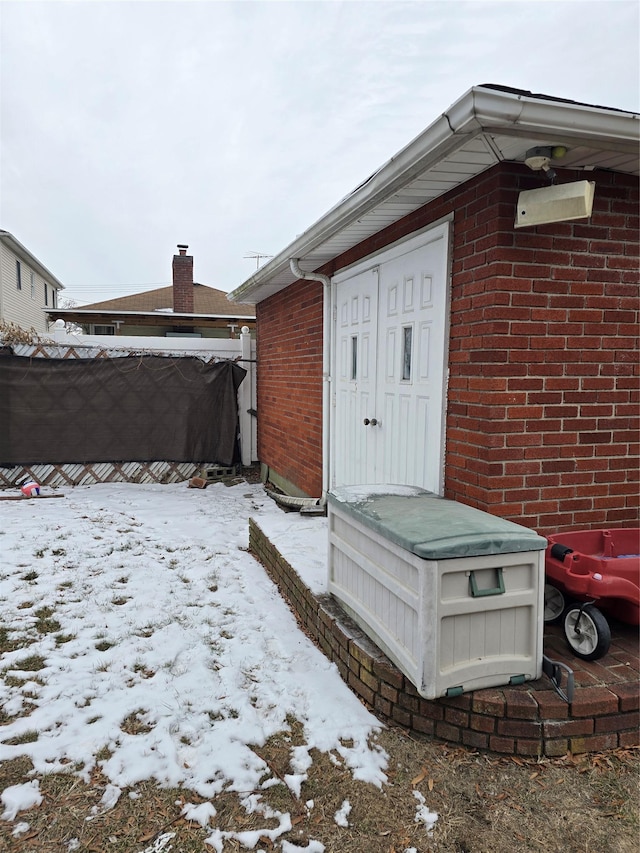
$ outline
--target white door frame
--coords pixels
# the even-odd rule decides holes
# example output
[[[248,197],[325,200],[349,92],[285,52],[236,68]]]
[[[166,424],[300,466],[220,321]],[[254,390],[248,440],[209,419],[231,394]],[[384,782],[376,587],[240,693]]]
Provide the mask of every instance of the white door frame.
[[[447,389],[450,304],[451,259],[451,216],[410,235],[391,245],[379,252],[343,269],[331,279],[331,329],[329,337],[331,342],[330,367],[332,380],[330,412],[326,416],[330,432],[329,450],[330,456],[328,465],[329,475],[329,489],[336,485],[336,458],[337,436],[336,408],[338,325],[337,309],[338,301],[338,289],[341,283],[369,270],[374,270],[388,261],[396,259],[437,240],[443,240],[445,249],[443,284],[445,291],[439,321],[443,323],[441,351],[441,366],[442,374],[439,378],[441,393],[441,414],[438,431],[439,454],[437,484],[432,488],[439,494],[443,494],[444,478],[445,438]]]

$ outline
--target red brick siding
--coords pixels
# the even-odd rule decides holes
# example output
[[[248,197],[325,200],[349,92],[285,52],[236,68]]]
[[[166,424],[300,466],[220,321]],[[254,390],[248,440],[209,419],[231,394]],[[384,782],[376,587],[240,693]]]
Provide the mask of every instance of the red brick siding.
[[[327,264],[320,272],[330,274],[447,215],[453,214],[449,398],[446,436],[445,495],[531,526],[541,532],[580,527],[621,526],[638,520],[638,286],[639,246],[638,181],[630,176],[600,171],[588,175],[597,183],[592,219],[515,231],[513,224],[518,191],[540,185],[540,178],[520,164],[500,164],[462,187],[412,213]],[[311,396],[313,376],[317,384],[313,397],[317,421],[308,421],[308,439],[318,441],[317,456],[290,452],[290,440],[277,447],[280,434],[271,420],[261,422],[260,447],[278,470],[297,484],[320,484],[321,343],[319,332],[315,375],[307,364],[303,372],[304,391]],[[274,330],[309,312],[309,289],[297,284],[259,305],[260,339],[265,347]],[[276,400],[274,383],[262,389],[280,418],[299,400],[289,394]],[[321,285],[317,285],[313,324],[321,325]],[[582,174],[560,173],[560,181],[584,178]],[[270,366],[259,353],[262,380]],[[298,345],[294,337],[288,352],[293,355]]]
[[[295,484],[309,496],[320,496],[322,489],[322,399],[323,285],[318,282],[299,282],[256,306],[259,331],[257,346],[258,456],[261,461]]]
[[[513,215],[518,191],[531,185],[532,177],[516,166],[504,166],[475,181],[476,197],[471,190],[459,197],[454,228],[450,357],[451,374],[447,428],[446,495],[547,532],[569,528],[619,525],[637,521],[638,468],[637,291],[638,279],[638,193],[636,180],[610,173],[595,173],[596,199],[591,222],[563,223],[514,232]],[[495,209],[477,207],[478,198],[494,198]]]

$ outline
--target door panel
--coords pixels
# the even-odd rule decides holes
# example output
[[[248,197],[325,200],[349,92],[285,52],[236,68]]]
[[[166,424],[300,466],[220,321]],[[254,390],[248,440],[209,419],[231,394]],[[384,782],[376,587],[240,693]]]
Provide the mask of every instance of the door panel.
[[[388,309],[379,313],[379,339],[386,341],[378,356],[384,365],[384,395],[397,395],[397,403],[382,425],[392,460],[383,460],[384,481],[418,486],[439,492],[441,476],[441,439],[444,391],[444,360],[446,297],[446,243],[442,235],[422,246],[381,264],[379,278],[379,302]]]
[[[337,292],[335,345],[338,356],[335,372],[335,412],[332,439],[334,447],[332,485],[375,481],[361,478],[375,478],[376,450],[376,434],[364,424],[365,418],[372,418],[375,405],[377,334],[377,270],[370,269],[344,283]]]

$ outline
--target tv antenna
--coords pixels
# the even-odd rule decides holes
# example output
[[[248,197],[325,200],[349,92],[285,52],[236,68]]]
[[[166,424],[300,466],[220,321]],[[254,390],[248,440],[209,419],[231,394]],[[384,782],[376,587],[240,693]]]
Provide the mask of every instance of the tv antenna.
[[[268,259],[273,257],[273,255],[257,252],[251,251],[243,258],[250,258],[256,260],[256,269],[260,268],[260,263],[261,259]]]

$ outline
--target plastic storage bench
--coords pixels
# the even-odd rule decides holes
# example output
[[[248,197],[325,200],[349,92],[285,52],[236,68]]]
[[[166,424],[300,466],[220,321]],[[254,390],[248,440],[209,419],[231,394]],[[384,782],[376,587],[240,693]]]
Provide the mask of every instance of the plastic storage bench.
[[[462,504],[438,497],[422,489],[403,486],[358,486],[335,489],[328,494],[329,562],[328,590],[355,621],[427,699],[540,678],[542,671],[544,560],[546,540],[529,529]]]

